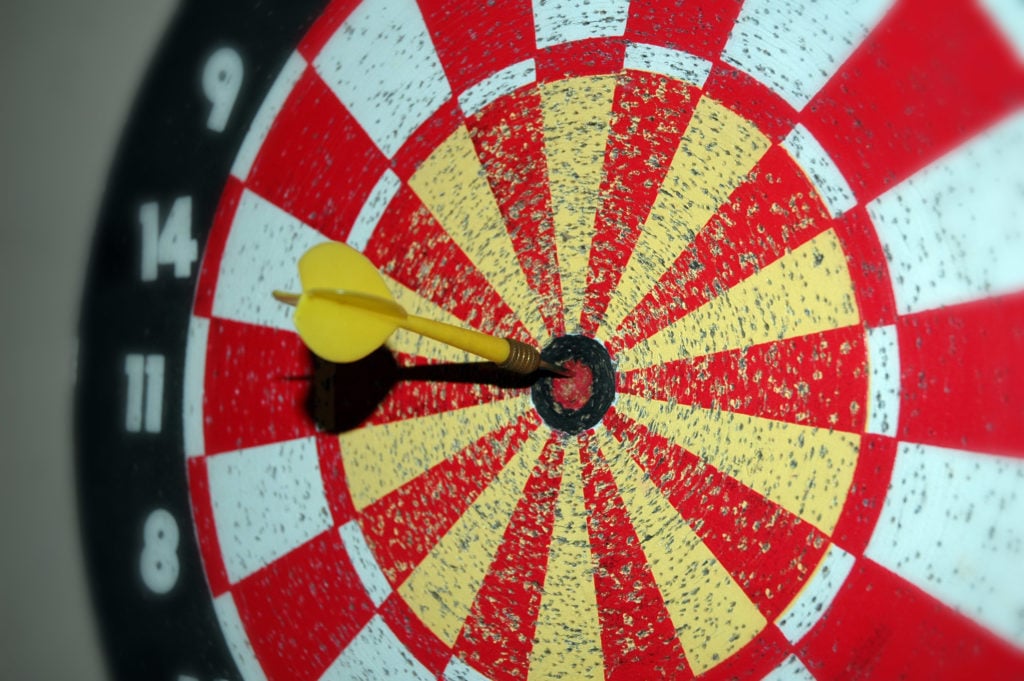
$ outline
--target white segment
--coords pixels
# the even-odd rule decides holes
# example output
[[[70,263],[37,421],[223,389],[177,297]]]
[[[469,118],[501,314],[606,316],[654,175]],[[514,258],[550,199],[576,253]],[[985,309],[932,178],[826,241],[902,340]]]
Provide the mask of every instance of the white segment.
[[[542,49],[555,45],[591,38],[619,36],[624,34],[629,11],[629,0],[533,0],[533,12],[535,25],[537,48]]]
[[[376,681],[382,679],[401,679],[405,681],[433,681],[437,678],[429,672],[399,640],[379,615],[375,615],[322,675],[320,681]]]
[[[489,678],[476,670],[461,659],[453,656],[449,662],[443,673],[443,677],[444,681],[489,681]]]
[[[867,432],[895,437],[900,411],[901,366],[896,325],[888,325],[881,327],[867,329],[867,343],[869,366]]]
[[[743,70],[781,96],[798,111],[804,107],[849,57],[891,6],[894,0],[747,0],[743,6],[722,55],[724,61]]]
[[[241,676],[247,681],[266,681],[267,678],[257,658],[238,611],[233,599],[232,594],[228,592],[214,599],[214,609],[223,635],[228,648]]]
[[[1015,50],[1019,60],[1024,61],[1024,4],[1018,0],[980,0],[980,5],[989,12],[994,23],[1001,31],[1008,42]]]
[[[520,88],[536,82],[536,71],[534,59],[528,59],[505,68],[466,89],[458,98],[459,104],[463,112],[468,116],[472,116],[500,97],[510,94]]]
[[[974,453],[919,444],[900,443],[886,500],[865,555],[1019,647],[1024,648],[1024,470],[1024,459]]]
[[[1024,165],[1024,110],[1019,111],[872,201],[867,207],[886,253],[899,314],[907,314],[1024,290]]]
[[[453,95],[415,0],[380,0],[360,4],[327,43],[312,64],[321,77],[388,158],[393,156],[415,130]]]
[[[240,200],[222,258],[213,307],[213,315],[220,318],[293,331],[293,309],[274,300],[272,290],[301,291],[296,263],[310,247],[328,240],[322,234],[249,190],[245,190]]]
[[[643,43],[629,43],[626,48],[624,68],[656,73],[682,80],[703,87],[710,73],[712,65],[709,61],[695,55],[679,50]]]
[[[189,325],[186,346],[183,399],[183,435],[185,455],[189,457],[205,454],[204,415],[205,362],[208,344],[210,321],[205,318],[192,316]]]
[[[797,124],[780,144],[810,177],[832,216],[837,218],[856,204],[856,199],[844,177],[834,162],[817,140],[802,124]]]
[[[246,180],[253,164],[274,122],[280,113],[286,101],[304,72],[308,64],[298,52],[292,52],[260,106],[240,147],[231,169],[231,174],[242,181]]]
[[[360,251],[364,251],[386,209],[400,188],[402,182],[393,171],[387,169],[381,175],[360,211],[346,240],[347,244]]]
[[[358,523],[352,520],[343,525],[339,530],[342,541],[355,570],[367,592],[376,606],[380,606],[392,592],[391,587],[374,556]]]
[[[332,519],[324,492],[315,437],[210,456],[207,461],[210,491],[217,536],[230,582],[234,583],[292,551],[332,526]]]
[[[763,677],[763,681],[816,681],[815,677],[806,667],[799,658],[791,654],[777,667],[771,672]]]
[[[785,637],[795,645],[809,632],[829,608],[839,590],[847,578],[855,563],[855,557],[832,543],[826,551],[820,563],[797,597],[779,617],[776,624]]]

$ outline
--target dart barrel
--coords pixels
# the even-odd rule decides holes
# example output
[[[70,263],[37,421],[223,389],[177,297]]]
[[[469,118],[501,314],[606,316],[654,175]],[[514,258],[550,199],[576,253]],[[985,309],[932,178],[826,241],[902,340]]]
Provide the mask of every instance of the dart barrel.
[[[526,343],[510,338],[506,338],[509,345],[509,355],[506,360],[498,364],[499,368],[522,374],[529,374],[537,371],[540,366],[541,360],[540,352],[532,346]]]

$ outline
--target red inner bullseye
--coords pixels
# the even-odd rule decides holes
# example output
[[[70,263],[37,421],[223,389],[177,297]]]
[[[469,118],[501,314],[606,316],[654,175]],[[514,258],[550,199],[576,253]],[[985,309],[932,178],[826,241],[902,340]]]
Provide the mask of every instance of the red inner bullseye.
[[[552,397],[560,406],[568,410],[578,410],[584,407],[590,399],[592,394],[593,373],[589,366],[577,360],[569,360],[561,364],[572,374],[568,377],[560,377],[552,379]]]

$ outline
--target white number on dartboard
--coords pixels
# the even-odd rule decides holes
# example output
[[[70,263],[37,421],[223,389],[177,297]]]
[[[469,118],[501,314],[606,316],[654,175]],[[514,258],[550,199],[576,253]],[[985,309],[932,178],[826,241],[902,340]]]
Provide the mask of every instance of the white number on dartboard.
[[[207,127],[214,132],[224,132],[241,88],[244,72],[243,62],[237,51],[226,46],[215,51],[207,60],[203,70],[202,79],[203,92],[211,104],[211,108],[207,121]]]
[[[160,265],[173,265],[175,278],[190,278],[192,269],[192,265],[198,258],[198,243],[192,236],[192,204],[191,197],[186,196],[177,198],[172,205],[165,221],[161,227],[159,204],[155,201],[142,204],[139,210],[139,220],[142,234],[141,261],[141,280],[145,282],[157,281]]]
[[[126,431],[132,433],[146,432],[151,433],[161,433],[162,423],[165,364],[165,355],[132,353],[125,356],[124,370],[127,380],[125,427]]]
[[[145,522],[143,530],[143,545],[139,562],[140,575],[146,587],[155,594],[166,594],[174,587],[178,580],[180,571],[180,565],[178,557],[178,549],[180,536],[178,524],[173,515],[165,509],[156,509],[150,513]]]

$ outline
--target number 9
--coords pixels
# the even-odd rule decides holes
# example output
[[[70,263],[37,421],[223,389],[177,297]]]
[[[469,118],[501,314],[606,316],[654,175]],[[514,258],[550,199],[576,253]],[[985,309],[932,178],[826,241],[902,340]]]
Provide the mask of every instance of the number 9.
[[[237,51],[229,47],[222,47],[214,52],[207,61],[203,70],[202,79],[203,92],[212,105],[207,121],[207,127],[216,132],[224,132],[242,84],[244,69],[242,60]]]

